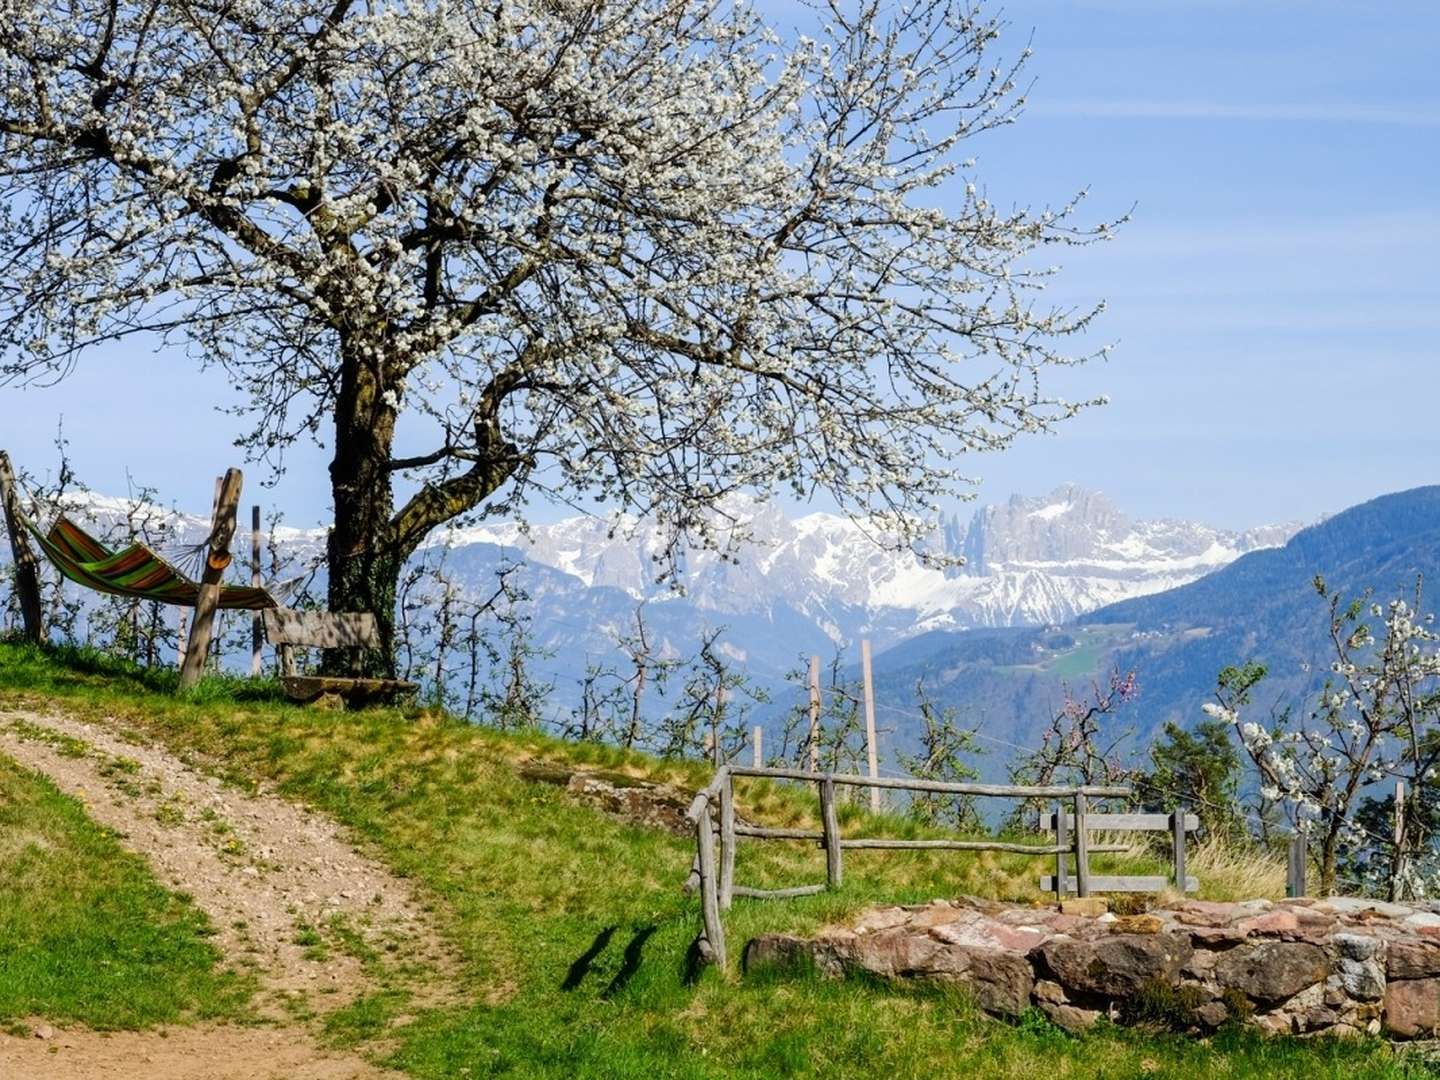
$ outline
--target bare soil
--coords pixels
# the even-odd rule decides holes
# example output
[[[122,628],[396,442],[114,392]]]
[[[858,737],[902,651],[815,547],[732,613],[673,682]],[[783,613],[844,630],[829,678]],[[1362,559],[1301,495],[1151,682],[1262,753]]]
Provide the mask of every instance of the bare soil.
[[[8,1080],[390,1080],[401,1075],[373,1066],[353,1054],[328,1051],[318,1046],[308,1031],[296,1028],[255,1028],[207,1025],[163,1031],[104,1033],[82,1030],[57,1031],[50,1039],[0,1034],[0,1076]]]

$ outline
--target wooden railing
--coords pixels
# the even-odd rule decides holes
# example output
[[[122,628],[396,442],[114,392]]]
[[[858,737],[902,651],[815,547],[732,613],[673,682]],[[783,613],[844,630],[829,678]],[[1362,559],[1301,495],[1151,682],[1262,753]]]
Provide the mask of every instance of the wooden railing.
[[[693,800],[685,818],[696,830],[697,852],[686,889],[700,892],[703,927],[701,955],[724,970],[726,959],[722,913],[729,909],[735,897],[774,899],[811,895],[841,886],[844,849],[995,851],[1057,858],[1057,891],[1068,889],[1064,859],[1073,853],[1075,860],[1075,892],[1082,897],[1091,893],[1089,854],[1128,850],[1130,845],[1094,845],[1090,844],[1089,799],[1131,797],[1129,787],[996,785],[825,773],[794,769],[729,766],[719,767],[712,780]],[[984,840],[848,838],[840,836],[835,789],[842,786],[879,788],[965,796],[1066,800],[1072,809],[1060,818],[1061,833],[1053,845]],[[824,847],[826,862],[826,882],[779,889],[759,889],[734,884],[736,843],[741,837],[760,840],[810,841]],[[818,784],[822,827],[820,831],[747,825],[736,821],[734,783],[736,776],[800,781]],[[1184,814],[1179,832],[1183,851]]]

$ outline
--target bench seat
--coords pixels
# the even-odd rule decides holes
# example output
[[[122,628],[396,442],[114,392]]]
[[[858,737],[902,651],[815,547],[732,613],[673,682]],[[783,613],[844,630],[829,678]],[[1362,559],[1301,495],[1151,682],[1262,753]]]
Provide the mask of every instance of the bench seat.
[[[419,688],[417,683],[401,679],[323,675],[299,675],[295,669],[293,647],[379,649],[380,640],[375,616],[371,613],[333,613],[272,608],[261,613],[266,639],[276,648],[282,686],[287,697],[301,703],[314,702],[328,695],[338,696],[350,705],[390,702],[415,693]]]

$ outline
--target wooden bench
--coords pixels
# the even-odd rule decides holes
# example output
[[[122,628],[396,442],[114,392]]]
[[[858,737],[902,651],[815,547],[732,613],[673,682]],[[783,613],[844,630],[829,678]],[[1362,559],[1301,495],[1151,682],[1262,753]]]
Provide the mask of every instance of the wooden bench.
[[[1089,875],[1087,864],[1086,871],[1090,888],[1102,892],[1137,892],[1158,893],[1171,885],[1183,895],[1194,893],[1200,888],[1197,879],[1186,872],[1186,834],[1199,830],[1200,822],[1196,814],[1177,811],[1173,813],[1091,813],[1084,816],[1084,832],[1112,832],[1119,833],[1153,831],[1169,832],[1172,837],[1173,876],[1121,876]],[[1079,866],[1074,870],[1067,868],[1067,855],[1059,852],[1056,857],[1056,874],[1040,878],[1040,890],[1062,896],[1077,889]],[[1075,814],[1052,812],[1041,817],[1041,830],[1055,833],[1059,847],[1066,847],[1076,828]]]
[[[418,684],[400,679],[296,674],[293,647],[376,649],[380,647],[378,626],[373,613],[334,613],[274,608],[261,612],[267,640],[276,650],[284,693],[292,700],[308,703],[327,695],[337,695],[352,705],[389,701],[417,692]]]

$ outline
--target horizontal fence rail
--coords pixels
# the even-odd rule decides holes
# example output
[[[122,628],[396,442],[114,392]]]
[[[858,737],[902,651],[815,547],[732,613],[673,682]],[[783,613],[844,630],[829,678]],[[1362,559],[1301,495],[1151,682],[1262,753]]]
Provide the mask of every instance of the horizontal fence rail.
[[[685,817],[696,832],[697,848],[686,890],[700,893],[703,933],[700,942],[701,955],[724,970],[726,954],[722,916],[736,897],[771,900],[813,895],[839,887],[843,881],[843,850],[906,850],[993,851],[1055,858],[1056,873],[1042,879],[1043,887],[1063,897],[1068,891],[1087,897],[1092,891],[1159,890],[1170,882],[1163,876],[1130,877],[1090,875],[1089,854],[1130,850],[1130,844],[1091,844],[1091,832],[1172,831],[1174,838],[1175,884],[1182,892],[1195,890],[1196,882],[1185,874],[1185,835],[1200,825],[1194,814],[1088,813],[1090,799],[1128,799],[1133,789],[1124,786],[1004,785],[868,776],[799,769],[730,765],[719,767],[710,783],[694,796]],[[1055,844],[1027,844],[1008,841],[842,837],[838,826],[836,787],[866,787],[928,793],[1067,801],[1069,808],[1042,818],[1042,829],[1055,833]],[[734,884],[735,849],[738,839],[814,842],[825,850],[826,878],[824,882],[770,890]],[[767,827],[736,821],[734,783],[736,777],[789,780],[815,784],[819,792],[821,830]],[[1067,865],[1073,855],[1074,871]]]
[[[1134,793],[1130,787],[1120,786],[1008,785],[935,781],[904,777],[876,777],[781,768],[761,768],[742,766],[724,766],[731,776],[785,779],[815,782],[829,781],[840,786],[873,787],[927,792],[1026,798],[1066,798],[1081,794],[1093,798],[1129,798]]]

